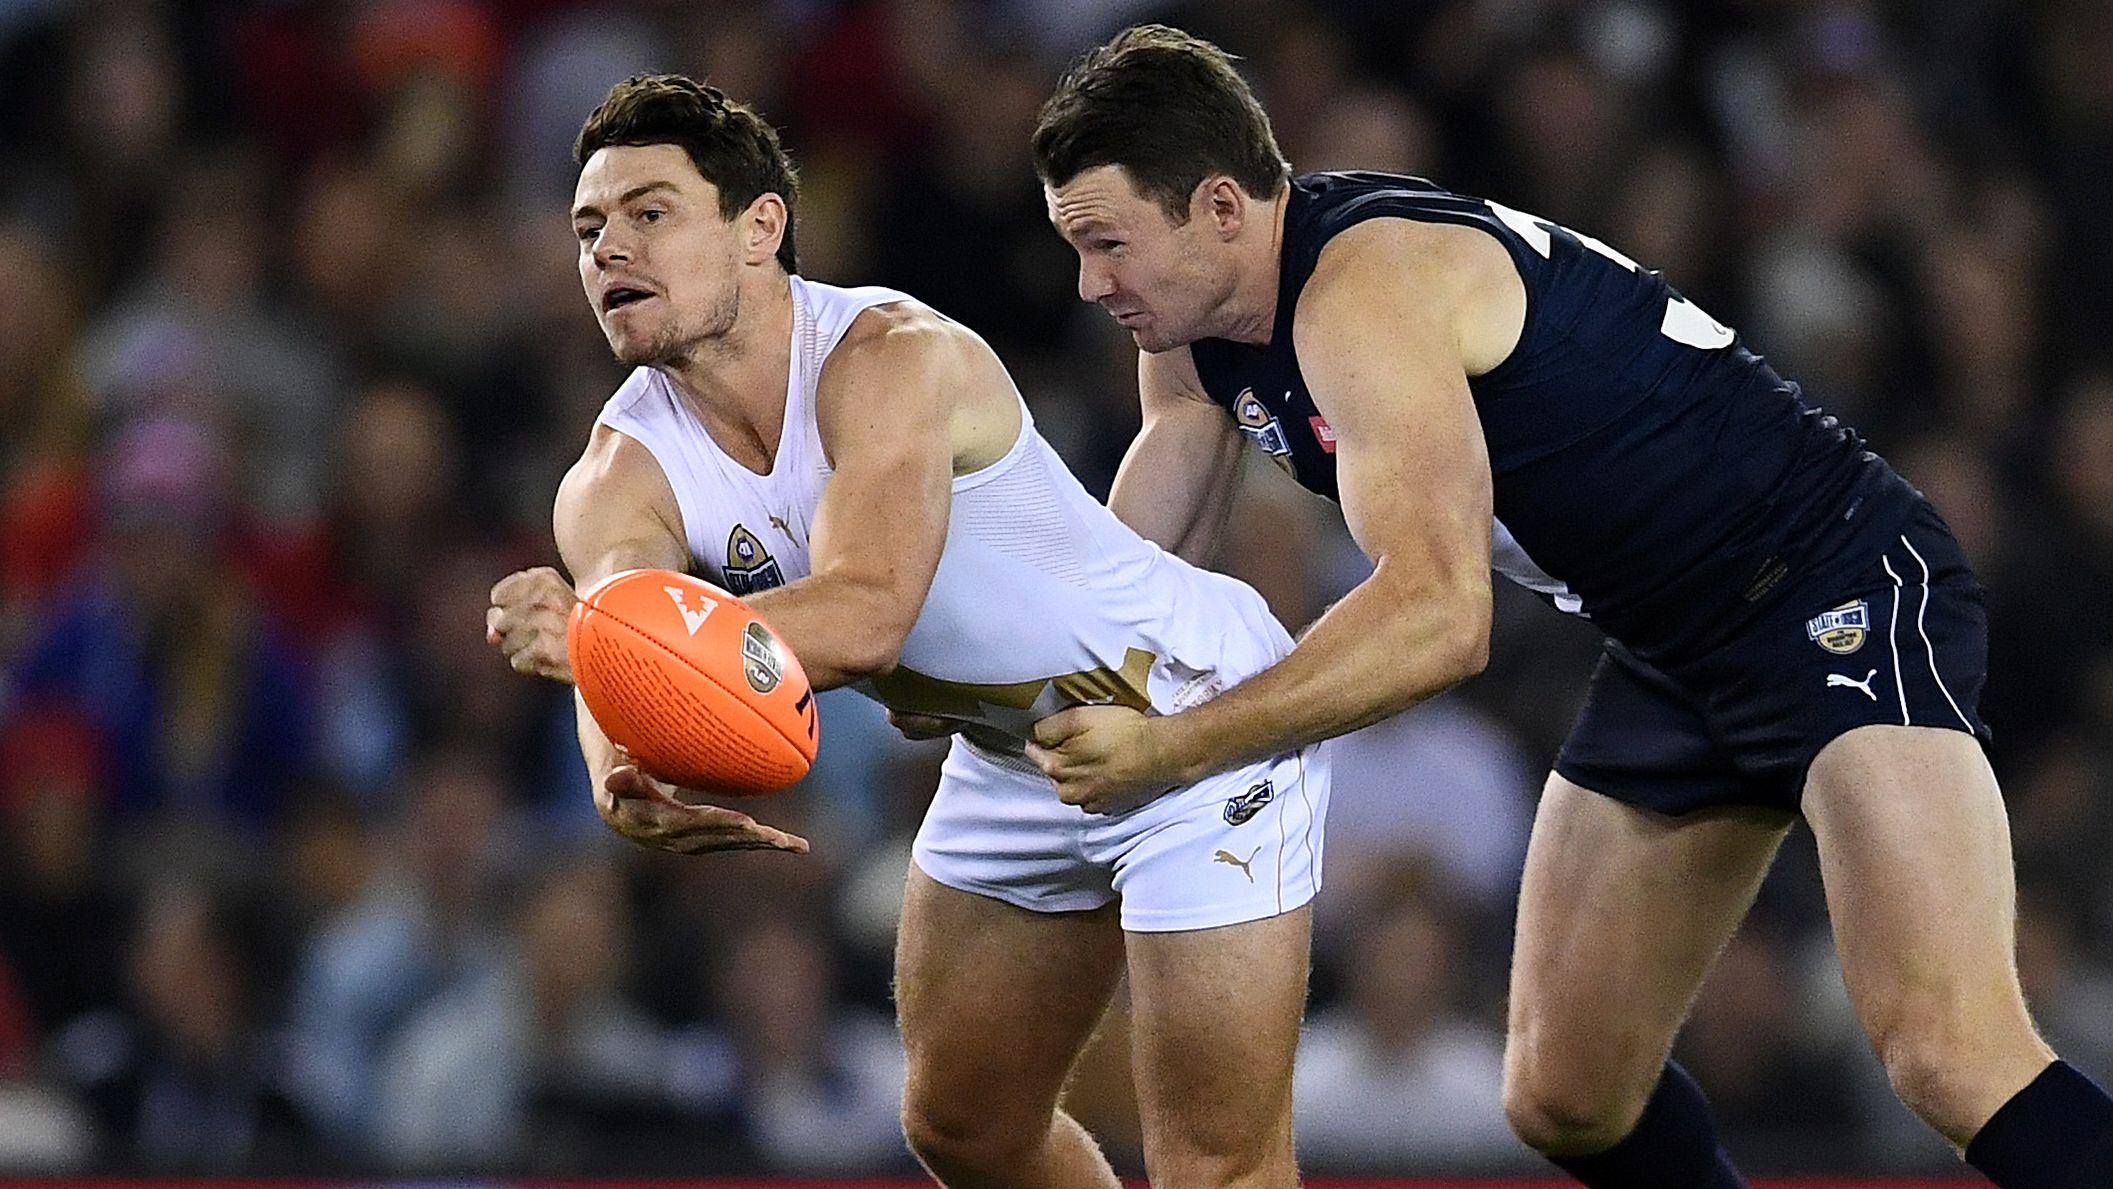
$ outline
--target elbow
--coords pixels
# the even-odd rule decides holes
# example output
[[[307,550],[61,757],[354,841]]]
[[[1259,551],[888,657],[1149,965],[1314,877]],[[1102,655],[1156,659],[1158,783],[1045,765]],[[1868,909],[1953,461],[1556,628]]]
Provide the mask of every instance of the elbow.
[[[856,641],[848,646],[835,667],[852,680],[885,676],[896,669],[900,655],[900,641],[890,644],[881,638]]]
[[[807,579],[827,613],[818,617],[827,628],[807,641],[812,655],[802,655],[811,679],[824,678],[826,686],[887,675],[897,667],[903,648],[922,607],[924,590],[905,591],[897,585],[860,575],[833,573]],[[827,672],[839,677],[823,678]]]
[[[854,633],[844,641],[843,652],[836,667],[853,679],[885,676],[896,669],[908,632],[908,625],[882,625],[876,624]]]
[[[1486,618],[1474,631],[1461,631],[1452,651],[1453,659],[1453,675],[1451,685],[1465,681],[1482,673],[1487,667],[1490,652],[1488,624]]]
[[[1447,620],[1451,626],[1443,652],[1445,657],[1445,686],[1449,688],[1478,675],[1485,670],[1489,662],[1492,608],[1485,589],[1483,598],[1462,600]]]

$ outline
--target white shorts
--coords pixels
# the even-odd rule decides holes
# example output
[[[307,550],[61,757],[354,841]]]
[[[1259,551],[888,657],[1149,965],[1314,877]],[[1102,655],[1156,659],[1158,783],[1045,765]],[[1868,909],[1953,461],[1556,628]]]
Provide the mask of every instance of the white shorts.
[[[1319,891],[1329,780],[1326,744],[1214,776],[1119,815],[1092,815],[1058,800],[1051,782],[1023,760],[1007,762],[957,739],[943,767],[941,782],[914,843],[913,858],[920,869],[942,884],[1039,912],[1083,912],[1120,898],[1122,928],[1137,932],[1170,932],[1211,928],[1272,917],[1307,904]]]

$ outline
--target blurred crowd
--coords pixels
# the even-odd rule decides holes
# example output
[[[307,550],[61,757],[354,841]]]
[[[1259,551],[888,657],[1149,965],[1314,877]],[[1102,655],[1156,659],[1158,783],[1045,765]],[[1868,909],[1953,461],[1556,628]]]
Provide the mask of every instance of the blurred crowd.
[[[1295,167],[1412,171],[1585,230],[1656,268],[1867,436],[1952,520],[1990,591],[1993,671],[1985,701],[2020,857],[2022,973],[2049,1036],[2082,1069],[2113,1078],[2113,289],[2112,2],[1663,0],[707,0],[0,0],[0,1169],[187,1173],[907,1170],[894,1116],[902,1069],[887,1002],[893,913],[938,752],[902,742],[855,696],[825,697],[822,761],[803,786],[754,810],[813,839],[812,855],[658,856],[620,843],[593,817],[563,689],[515,676],[481,636],[487,588],[511,569],[552,562],[550,498],[620,376],[578,291],[567,221],[573,133],[612,81],[648,68],[702,75],[780,124],[804,176],[797,217],[806,276],[901,287],[981,331],[1011,366],[1041,425],[1090,486],[1103,491],[1136,424],[1133,348],[1075,294],[1072,256],[1046,225],[1025,142],[1037,107],[1067,57],[1129,21],[1166,18],[1240,53]],[[1511,900],[1540,777],[1577,708],[1597,637],[1526,596],[1502,590],[1490,673],[1343,748],[1296,1109],[1303,1163],[1311,1169],[1531,1169],[1497,1105]],[[1950,1154],[1891,1101],[1841,992],[1809,841],[1797,835],[1701,999],[1678,1054],[1715,1099],[1735,1153],[1756,1170],[1946,1168]],[[1333,510],[1255,469],[1225,559],[1297,629],[1363,574]],[[1125,1162],[1137,1152],[1118,1010],[1079,1073],[1071,1103]]]

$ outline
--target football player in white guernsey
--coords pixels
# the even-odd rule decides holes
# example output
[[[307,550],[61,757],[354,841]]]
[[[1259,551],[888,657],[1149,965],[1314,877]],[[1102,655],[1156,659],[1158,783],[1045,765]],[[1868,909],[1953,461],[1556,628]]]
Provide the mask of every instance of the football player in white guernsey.
[[[1327,789],[1325,758],[1304,748],[1172,791],[1139,813],[1099,816],[1065,804],[1024,753],[1035,719],[1070,705],[1110,702],[1157,714],[1196,704],[1288,654],[1292,642],[1252,589],[1161,552],[1087,495],[1036,431],[1004,367],[977,335],[897,292],[809,283],[792,268],[794,177],[773,130],[751,111],[681,76],[641,76],[618,85],[581,131],[574,221],[582,283],[613,352],[637,370],[608,403],[555,501],[556,540],[572,581],[547,567],[510,575],[494,586],[487,634],[518,671],[569,681],[563,633],[576,588],[634,567],[696,570],[746,597],[793,649],[817,688],[854,684],[911,721],[959,730],[913,852],[898,941],[896,997],[909,1066],[902,1114],[909,1145],[943,1185],[1113,1189],[1119,1183],[1092,1138],[1057,1106],[1064,1080],[1125,973],[1132,997],[1133,1047],[1148,1170],[1157,1185],[1294,1187],[1289,1084],[1303,1001]],[[757,847],[804,852],[806,841],[641,773],[580,707],[579,734],[603,820],[639,844],[682,853]]]

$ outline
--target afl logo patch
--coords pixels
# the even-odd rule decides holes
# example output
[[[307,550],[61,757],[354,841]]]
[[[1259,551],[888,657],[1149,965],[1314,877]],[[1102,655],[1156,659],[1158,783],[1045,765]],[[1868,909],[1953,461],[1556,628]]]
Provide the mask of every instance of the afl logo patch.
[[[1223,810],[1224,819],[1228,825],[1237,826],[1249,821],[1273,800],[1273,787],[1270,781],[1264,780],[1253,785],[1244,793],[1228,799]]]
[[[780,568],[760,539],[743,525],[736,523],[729,536],[723,573],[726,589],[736,595],[745,595],[757,591],[781,586],[785,583]]]
[[[761,622],[751,621],[743,633],[742,649],[744,664],[744,675],[751,686],[758,694],[768,694],[777,687],[782,679],[783,665],[776,641]]]
[[[1278,419],[1254,396],[1252,388],[1242,390],[1234,400],[1232,410],[1239,428],[1269,455],[1274,463],[1288,474],[1292,473],[1291,447]]]
[[[1807,623],[1808,637],[1832,654],[1843,655],[1854,653],[1863,645],[1869,630],[1868,604],[1863,600],[1856,600],[1811,618]]]

